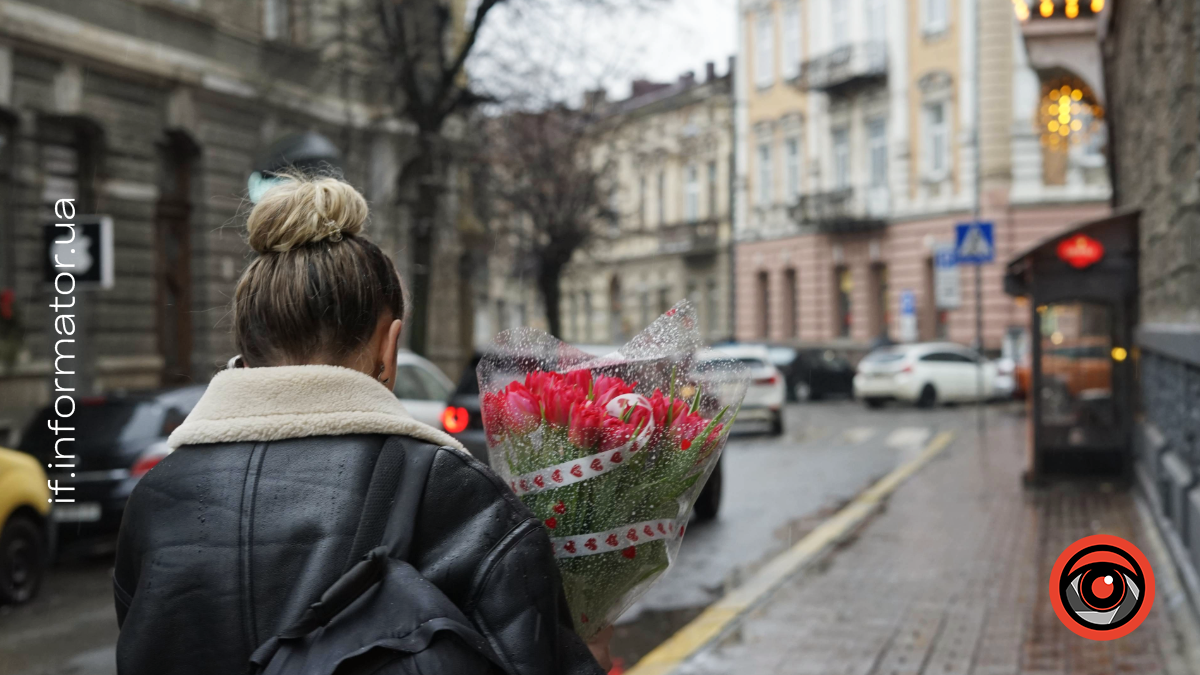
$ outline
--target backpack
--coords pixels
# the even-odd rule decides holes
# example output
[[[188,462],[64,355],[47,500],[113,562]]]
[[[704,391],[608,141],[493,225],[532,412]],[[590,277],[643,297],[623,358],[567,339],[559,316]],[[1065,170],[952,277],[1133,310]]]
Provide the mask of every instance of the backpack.
[[[292,625],[259,647],[251,656],[252,672],[260,675],[379,675],[501,673],[507,672],[485,638],[471,624],[459,608],[405,560],[411,543],[415,515],[437,447],[391,438],[385,442],[373,470],[349,560],[357,561]]]

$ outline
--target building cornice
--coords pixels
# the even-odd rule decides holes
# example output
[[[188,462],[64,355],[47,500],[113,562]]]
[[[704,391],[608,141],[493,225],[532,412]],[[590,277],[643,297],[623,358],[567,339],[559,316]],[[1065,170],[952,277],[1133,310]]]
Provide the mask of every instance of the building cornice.
[[[98,67],[118,70],[175,83],[238,99],[261,99],[273,105],[305,114],[329,123],[360,128],[372,127],[396,133],[410,131],[408,123],[392,118],[388,108],[341,100],[334,97],[322,95],[292,83],[277,81],[267,82],[250,72],[213,59],[167,45],[88,24],[74,17],[16,0],[0,0],[0,40],[19,46],[25,44],[38,50],[93,64]]]

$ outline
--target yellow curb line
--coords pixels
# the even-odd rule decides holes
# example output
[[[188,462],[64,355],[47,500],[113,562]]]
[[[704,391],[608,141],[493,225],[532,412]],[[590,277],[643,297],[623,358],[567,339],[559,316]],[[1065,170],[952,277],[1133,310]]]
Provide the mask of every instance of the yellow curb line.
[[[630,670],[626,671],[626,675],[668,675],[687,659],[722,635],[735,621],[766,598],[789,577],[869,516],[890,493],[948,446],[954,437],[953,432],[945,431],[934,437],[918,456],[897,468],[858,495],[855,499],[791,547],[771,560],[746,583],[730,592],[703,612],[695,619],[644,657]]]

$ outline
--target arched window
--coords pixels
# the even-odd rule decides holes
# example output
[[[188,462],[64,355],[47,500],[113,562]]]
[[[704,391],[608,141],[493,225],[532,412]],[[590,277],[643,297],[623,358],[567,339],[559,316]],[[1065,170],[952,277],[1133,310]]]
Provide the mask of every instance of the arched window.
[[[1077,182],[1088,183],[1103,181],[1105,177],[1105,155],[1107,135],[1103,109],[1091,89],[1080,78],[1068,74],[1044,80],[1036,118],[1043,149],[1043,172],[1045,185],[1060,185]]]

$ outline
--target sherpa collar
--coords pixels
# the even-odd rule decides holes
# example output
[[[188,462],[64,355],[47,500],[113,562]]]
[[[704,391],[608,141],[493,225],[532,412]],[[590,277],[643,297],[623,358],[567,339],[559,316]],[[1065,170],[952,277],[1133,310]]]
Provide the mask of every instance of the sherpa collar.
[[[188,417],[169,437],[168,444],[173,449],[185,445],[253,441],[270,441],[322,435],[381,434],[409,436],[424,441],[465,451],[461,444],[447,434],[412,418],[390,390],[366,374],[347,368],[325,365],[292,366],[226,369],[215,375],[202,397]]]

